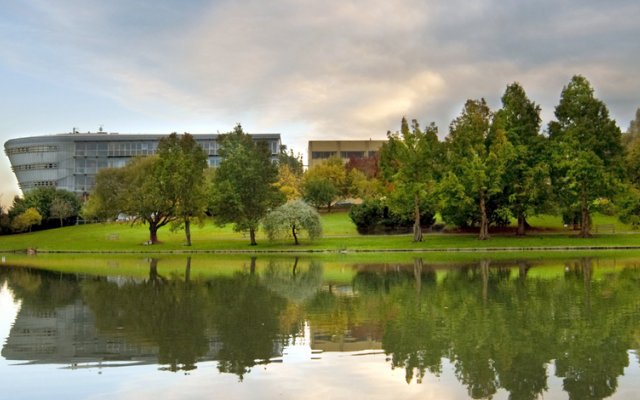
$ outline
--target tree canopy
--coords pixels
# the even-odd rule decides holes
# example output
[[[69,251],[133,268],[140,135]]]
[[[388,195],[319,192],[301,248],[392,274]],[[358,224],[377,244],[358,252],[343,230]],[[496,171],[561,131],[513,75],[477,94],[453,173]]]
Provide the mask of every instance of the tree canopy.
[[[380,164],[384,178],[393,185],[392,197],[404,199],[394,204],[412,204],[413,208],[412,213],[414,218],[413,237],[413,242],[420,242],[423,238],[420,220],[421,213],[420,208],[426,199],[435,198],[436,184],[440,167],[438,163],[441,153],[440,145],[437,135],[437,128],[433,122],[422,132],[417,120],[413,120],[410,129],[405,117],[402,117],[400,132],[387,132],[388,142],[383,145],[380,151]],[[396,209],[404,207],[395,206]]]
[[[620,130],[609,116],[608,110],[605,104],[594,96],[594,92],[587,79],[581,76],[574,76],[562,92],[560,101],[555,110],[556,120],[549,122],[549,136],[552,146],[552,175],[554,190],[561,206],[566,213],[578,213],[580,220],[582,238],[590,235],[590,215],[596,204],[597,199],[614,196],[622,175],[622,161],[623,151]]]
[[[219,153],[223,159],[216,171],[214,176],[211,193],[211,208],[215,222],[221,226],[232,222],[236,231],[249,232],[251,245],[256,245],[256,233],[263,217],[272,209],[283,203],[285,199],[281,191],[277,188],[276,183],[278,179],[278,165],[271,160],[271,152],[265,143],[256,142],[247,134],[243,130],[239,123],[232,132],[221,136],[221,146]]]

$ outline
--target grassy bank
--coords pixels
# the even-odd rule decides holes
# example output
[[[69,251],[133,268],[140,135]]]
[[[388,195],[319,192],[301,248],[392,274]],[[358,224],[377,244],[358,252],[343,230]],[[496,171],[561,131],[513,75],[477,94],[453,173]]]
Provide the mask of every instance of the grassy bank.
[[[325,237],[314,241],[303,240],[300,246],[294,246],[291,240],[268,241],[264,235],[258,235],[258,246],[249,246],[248,238],[228,227],[219,228],[210,224],[192,230],[193,246],[185,247],[183,231],[172,232],[166,227],[160,230],[159,237],[162,243],[155,245],[146,245],[148,231],[147,226],[113,223],[82,225],[31,233],[4,236],[0,237],[0,252],[4,253],[32,248],[40,252],[120,252],[147,253],[180,252],[316,252],[408,251],[419,252],[464,250],[469,251],[501,251],[529,249],[597,249],[614,247],[629,248],[640,247],[640,235],[632,231],[629,227],[619,223],[612,217],[596,216],[593,225],[614,224],[616,233],[596,234],[586,239],[577,237],[575,232],[561,226],[557,217],[542,217],[531,220],[532,225],[542,229],[521,237],[516,237],[510,232],[495,234],[488,241],[478,241],[474,233],[426,233],[423,243],[412,243],[410,235],[376,235],[368,236],[358,235],[346,213],[334,213],[322,215]]]

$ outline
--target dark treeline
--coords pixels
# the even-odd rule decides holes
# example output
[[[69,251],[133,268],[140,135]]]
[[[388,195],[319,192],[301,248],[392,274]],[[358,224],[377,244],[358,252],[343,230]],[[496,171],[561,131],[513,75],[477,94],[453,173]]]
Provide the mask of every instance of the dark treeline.
[[[557,376],[571,399],[601,399],[615,394],[619,380],[629,363],[629,351],[637,348],[640,269],[630,266],[595,276],[596,262],[586,258],[566,261],[563,274],[544,277],[529,276],[536,267],[525,261],[495,264],[487,260],[444,270],[419,258],[411,265],[360,265],[349,287],[324,281],[322,264],[293,260],[256,265],[255,257],[231,275],[208,278],[193,276],[187,259],[184,274],[164,274],[161,260],[149,259],[149,275],[140,279],[109,279],[7,267],[0,270],[0,283],[6,283],[22,306],[14,326],[16,341],[10,335],[2,351],[4,358],[73,363],[76,357],[98,361],[124,359],[159,363],[168,371],[191,370],[201,361],[217,360],[219,371],[243,377],[256,365],[280,359],[284,347],[309,325],[315,350],[358,349],[358,343],[378,343],[389,357],[390,368],[404,368],[406,382],[421,382],[428,374],[441,375],[446,359],[454,368],[456,376],[472,398],[490,398],[501,388],[510,393],[510,398],[537,399],[548,389],[549,374]],[[28,351],[29,336],[23,335],[22,316],[28,319],[40,316],[53,325],[84,324],[81,328],[58,332],[59,337],[46,347],[38,331],[32,331],[34,346]],[[118,354],[107,343],[121,343]],[[75,335],[70,346],[65,334]]]

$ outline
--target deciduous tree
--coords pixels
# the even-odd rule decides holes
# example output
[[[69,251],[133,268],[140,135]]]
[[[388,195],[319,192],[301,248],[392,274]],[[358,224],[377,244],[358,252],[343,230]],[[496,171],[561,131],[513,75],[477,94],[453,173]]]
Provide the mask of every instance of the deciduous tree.
[[[298,238],[302,231],[306,231],[310,239],[314,239],[321,236],[322,232],[322,226],[317,211],[302,200],[295,200],[280,206],[271,211],[263,220],[263,226],[270,240],[282,237],[293,237],[295,246],[299,244]]]
[[[433,197],[435,193],[437,176],[439,169],[438,161],[441,150],[437,135],[437,127],[432,122],[423,132],[416,120],[412,120],[411,129],[403,116],[400,132],[387,132],[388,142],[383,145],[380,151],[380,163],[383,174],[386,180],[393,184],[395,193],[404,198],[408,197],[412,199],[414,220],[413,237],[413,242],[419,242],[423,240],[422,230],[420,222],[420,206],[426,198]]]
[[[207,166],[207,154],[190,134],[179,135],[174,133],[160,140],[157,152],[159,158],[157,167],[159,176],[167,191],[165,195],[172,198],[176,205],[175,214],[177,218],[174,222],[174,230],[184,225],[186,244],[191,247],[191,222],[194,218],[202,223],[204,221],[207,204],[207,192],[204,171]]]
[[[214,176],[211,198],[211,206],[216,224],[223,225],[234,222],[235,231],[247,231],[250,236],[250,245],[256,245],[256,232],[263,217],[271,210],[284,202],[284,196],[277,188],[278,171],[277,164],[271,161],[271,152],[265,143],[255,142],[249,135],[245,133],[239,123],[233,131],[221,137],[221,148],[219,153],[223,159]]]

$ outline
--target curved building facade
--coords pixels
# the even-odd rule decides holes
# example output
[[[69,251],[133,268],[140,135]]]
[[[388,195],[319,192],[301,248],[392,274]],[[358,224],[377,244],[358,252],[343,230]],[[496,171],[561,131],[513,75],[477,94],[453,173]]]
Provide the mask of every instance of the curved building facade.
[[[100,133],[71,133],[20,138],[8,140],[5,144],[5,151],[23,193],[37,187],[54,187],[67,190],[79,194],[88,193],[94,186],[97,172],[101,169],[109,167],[123,167],[131,157],[154,154],[156,152],[159,140],[168,135],[154,134],[123,134],[98,132]],[[210,167],[220,164],[218,134],[193,134],[194,139],[207,151]],[[277,156],[281,143],[280,134],[252,134],[253,140],[266,142],[271,150],[273,157]]]

